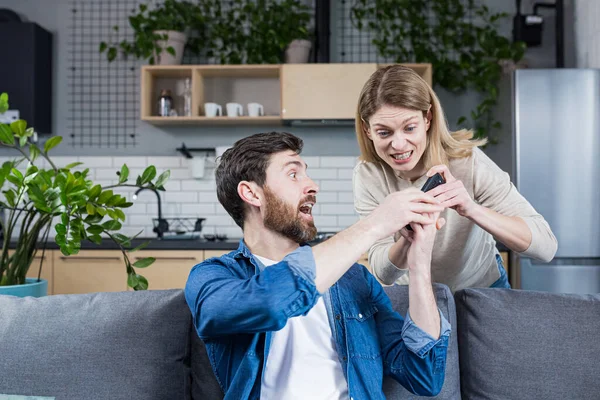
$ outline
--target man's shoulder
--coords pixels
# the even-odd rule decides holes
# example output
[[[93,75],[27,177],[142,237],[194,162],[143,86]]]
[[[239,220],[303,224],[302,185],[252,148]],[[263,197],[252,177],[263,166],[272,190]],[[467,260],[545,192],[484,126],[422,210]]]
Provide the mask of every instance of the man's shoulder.
[[[227,269],[234,269],[239,266],[239,260],[234,256],[238,253],[236,251],[233,251],[217,256],[210,257],[195,265],[192,269],[192,271],[205,269],[209,268],[220,267]]]

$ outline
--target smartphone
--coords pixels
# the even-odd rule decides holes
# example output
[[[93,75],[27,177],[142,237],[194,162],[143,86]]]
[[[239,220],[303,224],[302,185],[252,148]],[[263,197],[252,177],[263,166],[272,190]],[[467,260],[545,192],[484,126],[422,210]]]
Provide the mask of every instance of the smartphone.
[[[440,173],[436,173],[436,174],[428,178],[427,180],[421,189],[421,191],[426,192],[433,189],[438,186],[445,183],[446,182],[443,177]],[[409,224],[406,227],[407,230],[412,231],[412,229]]]

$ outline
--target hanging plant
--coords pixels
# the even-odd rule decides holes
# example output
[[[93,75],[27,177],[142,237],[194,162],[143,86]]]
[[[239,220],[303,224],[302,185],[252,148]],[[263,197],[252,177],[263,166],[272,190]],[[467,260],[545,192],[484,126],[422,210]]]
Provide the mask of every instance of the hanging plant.
[[[419,0],[357,0],[351,10],[351,19],[357,29],[370,32],[373,36],[372,42],[381,57],[396,62],[432,63],[433,82],[456,95],[472,89],[482,95],[482,100],[468,117],[461,115],[456,124],[463,127],[469,118],[477,139],[487,137],[492,143],[497,142],[495,131],[501,128],[501,122],[494,119],[493,110],[498,98],[498,86],[503,70],[502,64],[509,60],[515,63],[522,59],[526,48],[523,42],[514,43],[498,32],[498,22],[509,15],[505,13],[492,13],[487,6],[476,4],[474,0],[430,0],[426,2]]]

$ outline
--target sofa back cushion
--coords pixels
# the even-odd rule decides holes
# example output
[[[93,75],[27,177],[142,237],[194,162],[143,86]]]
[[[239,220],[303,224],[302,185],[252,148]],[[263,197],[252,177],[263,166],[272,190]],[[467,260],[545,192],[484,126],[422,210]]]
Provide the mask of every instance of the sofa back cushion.
[[[600,330],[600,295],[581,295],[487,288],[483,289],[464,289],[455,294],[457,310],[462,393],[464,399],[581,399],[598,399],[600,395],[600,342],[597,337]]]
[[[199,337],[193,326],[190,333],[191,339],[191,396],[192,400],[223,400],[224,394],[216,379],[210,363],[204,343]]]
[[[39,298],[21,298],[0,295],[0,393],[36,396],[47,396],[62,400],[75,399],[189,399],[189,363],[191,316],[181,290],[105,293],[74,295],[58,295]]]
[[[446,371],[444,384],[440,393],[434,398],[442,400],[451,399],[460,399],[460,376],[458,354],[458,348],[456,330],[456,319],[454,299],[451,292],[448,287],[440,284],[434,284],[433,287],[438,307],[447,320],[450,322],[452,329],[449,344],[446,362]],[[408,286],[402,285],[395,285],[383,288],[391,300],[394,310],[404,317],[408,310]],[[383,389],[387,399],[409,399],[426,398],[419,396],[413,395],[391,377],[384,377]]]

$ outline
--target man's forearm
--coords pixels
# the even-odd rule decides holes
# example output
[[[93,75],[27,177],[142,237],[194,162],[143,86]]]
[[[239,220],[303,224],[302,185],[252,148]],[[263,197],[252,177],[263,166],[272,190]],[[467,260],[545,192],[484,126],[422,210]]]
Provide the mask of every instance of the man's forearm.
[[[339,279],[369,248],[378,238],[373,227],[368,218],[360,221],[324,242],[313,247],[313,252],[316,265],[316,277],[315,282],[318,292],[323,293]]]
[[[414,323],[421,329],[431,335],[433,339],[438,339],[440,335],[440,320],[439,313],[433,292],[430,273],[425,271],[428,268],[420,268],[424,271],[415,268],[410,270],[409,297],[409,310],[410,316]]]

